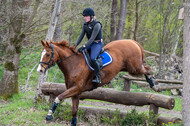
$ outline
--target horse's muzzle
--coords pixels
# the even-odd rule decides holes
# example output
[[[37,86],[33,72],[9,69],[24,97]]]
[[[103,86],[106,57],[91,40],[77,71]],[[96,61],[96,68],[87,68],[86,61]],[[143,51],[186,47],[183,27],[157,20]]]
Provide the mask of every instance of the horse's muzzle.
[[[41,73],[45,73],[46,71],[46,69],[41,66],[41,65],[40,63],[37,69],[37,72]]]

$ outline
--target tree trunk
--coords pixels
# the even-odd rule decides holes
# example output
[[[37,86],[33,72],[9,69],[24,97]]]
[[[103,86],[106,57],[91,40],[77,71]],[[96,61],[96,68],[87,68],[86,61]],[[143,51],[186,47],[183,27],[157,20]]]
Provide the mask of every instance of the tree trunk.
[[[59,11],[60,15],[59,15],[55,29],[55,31],[53,37],[53,41],[57,42],[55,41],[61,41],[62,39],[63,29],[62,31],[62,26],[61,21],[62,23],[62,18],[63,14],[61,13],[60,13],[62,11],[60,9],[60,12]],[[59,9],[63,8],[64,5],[63,4],[59,5],[62,7]]]
[[[10,18],[9,34],[9,38],[8,45],[6,50],[5,63],[3,75],[0,85],[0,95],[4,97],[6,99],[10,97],[15,93],[18,93],[18,79],[19,61],[22,48],[22,44],[25,38],[25,34],[24,34],[29,28],[32,22],[34,17],[27,18],[29,17],[29,13],[25,13],[25,10],[28,10],[31,0],[24,0],[26,1],[20,0],[13,0],[11,1],[10,2],[11,6],[6,10],[11,10],[9,16],[10,14],[9,20]],[[31,22],[26,25],[25,26],[25,21],[27,24],[27,19],[31,21]],[[40,2],[37,0],[36,0],[36,1]]]
[[[55,29],[58,19],[58,18],[60,14],[61,4],[62,0],[56,0],[54,5],[52,15],[51,13],[51,18],[47,34],[45,40],[46,41],[51,41],[53,38],[54,32],[55,34]],[[39,77],[38,84],[34,100],[36,101],[34,102],[43,102],[44,98],[44,96],[41,91],[41,84],[46,81],[48,71],[47,70],[45,74],[39,74]]]
[[[8,44],[9,29],[7,28],[6,27],[8,21],[6,20],[8,20],[7,15],[8,17],[8,12],[6,11],[8,7],[7,4],[7,0],[1,0],[0,3],[0,24],[1,28],[0,33],[0,66],[2,62],[1,60],[3,60],[3,56],[6,54],[4,54],[6,51],[6,44]]]
[[[117,22],[116,24],[117,20],[117,0],[112,0],[112,4],[111,15],[111,30],[110,28],[111,32],[111,40],[109,41],[112,41],[116,39],[116,34],[117,28],[116,30]]]
[[[9,28],[9,39],[8,46],[6,50],[5,63],[3,75],[0,85],[0,95],[4,97],[4,99],[6,99],[10,97],[15,93],[18,93],[18,72],[19,68],[18,67],[19,63],[19,59],[21,52],[22,47],[22,43],[25,37],[25,35],[23,34],[21,34],[22,24],[22,13],[24,6],[20,3],[22,3],[22,0],[13,0],[11,4],[12,4],[11,8],[10,17],[11,26]]]
[[[126,33],[127,31],[125,38],[130,39],[132,39],[132,35],[133,31],[132,33],[133,24],[132,26],[133,23],[132,18],[133,20],[133,13],[132,8],[130,4],[130,2],[133,0],[128,0],[127,11],[128,9],[127,17],[128,21],[127,19],[127,28],[125,29],[127,29]]]
[[[165,77],[164,78],[165,74],[165,65],[167,48],[169,48],[168,44],[166,43],[170,41],[168,39],[169,29],[167,28],[168,26],[169,14],[171,10],[170,8],[171,4],[171,0],[169,0],[167,4],[168,4],[167,7],[168,8],[164,14],[163,7],[164,0],[161,0],[160,3],[160,8],[161,12],[159,13],[163,14],[163,25],[161,29],[162,29],[162,33],[161,34],[163,35],[160,35],[160,50],[159,65],[159,77],[160,79],[164,79]],[[161,18],[160,20],[162,20]],[[161,23],[161,21],[159,22]],[[161,28],[161,24],[160,25]],[[161,33],[161,30],[160,31]]]
[[[137,36],[138,22],[138,3],[139,5],[138,0],[136,0],[136,13],[135,17],[136,15],[135,24],[134,36],[134,40],[137,41]]]
[[[123,38],[123,34],[125,26],[126,18],[126,12],[127,0],[121,0],[120,3],[121,3],[120,6],[120,15],[118,25],[117,34],[116,39],[119,40]]]
[[[190,83],[189,85],[190,79],[190,66],[189,68],[190,60],[190,29],[190,0],[186,0],[185,2],[184,13],[184,35],[183,40],[184,38],[183,55],[183,95],[182,112],[183,122],[184,126],[189,126],[190,122],[190,91]]]

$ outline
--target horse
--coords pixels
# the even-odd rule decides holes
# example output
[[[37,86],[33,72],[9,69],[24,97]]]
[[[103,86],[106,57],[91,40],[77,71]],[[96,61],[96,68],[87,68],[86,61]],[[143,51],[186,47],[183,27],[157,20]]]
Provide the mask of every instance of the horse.
[[[87,65],[83,54],[78,52],[73,46],[69,46],[68,41],[64,40],[60,42],[52,42],[54,41],[49,42],[41,40],[41,43],[44,48],[41,54],[41,60],[39,65],[37,71],[41,73],[45,73],[49,68],[53,66],[57,63],[59,68],[65,76],[65,82],[67,90],[56,97],[54,102],[46,117],[47,122],[48,121],[53,119],[53,114],[58,104],[64,99],[71,97],[72,99],[72,115],[71,126],[76,126],[77,120],[77,114],[79,102],[79,95],[83,92],[92,90],[94,86],[92,82],[93,76],[94,78],[94,73]],[[153,79],[151,75],[152,71],[150,66],[146,65],[144,51],[141,45],[137,42],[133,40],[128,39],[126,40],[119,40],[113,41],[108,44],[104,47],[104,50],[107,50],[112,57],[113,61],[110,65],[106,66],[102,69],[100,74],[102,82],[97,86],[99,87],[109,83],[120,71],[124,71],[129,73],[131,75],[136,76],[140,76],[145,75],[146,79],[150,86],[153,90],[158,91],[158,89],[155,85],[155,81]]]

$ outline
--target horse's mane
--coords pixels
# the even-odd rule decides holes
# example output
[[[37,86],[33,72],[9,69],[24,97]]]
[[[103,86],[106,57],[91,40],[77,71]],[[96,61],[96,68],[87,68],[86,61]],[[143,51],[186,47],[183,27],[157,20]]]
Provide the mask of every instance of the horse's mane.
[[[70,43],[68,41],[64,40],[63,40],[59,42],[55,42],[51,41],[50,43],[51,43],[60,47],[60,46],[69,48],[69,50],[70,48],[72,52],[76,53],[78,51],[73,47],[75,46],[70,46]]]

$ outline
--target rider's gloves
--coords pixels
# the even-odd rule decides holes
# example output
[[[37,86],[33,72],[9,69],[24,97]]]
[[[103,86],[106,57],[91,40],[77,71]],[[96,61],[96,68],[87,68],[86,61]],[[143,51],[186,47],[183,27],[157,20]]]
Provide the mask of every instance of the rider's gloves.
[[[86,45],[82,45],[78,50],[78,52],[82,52],[86,47]]]

